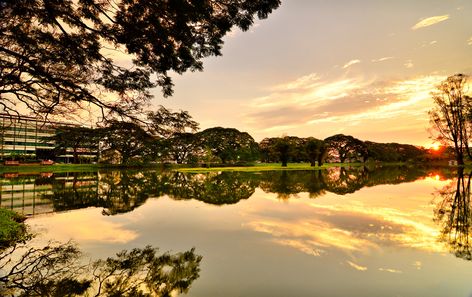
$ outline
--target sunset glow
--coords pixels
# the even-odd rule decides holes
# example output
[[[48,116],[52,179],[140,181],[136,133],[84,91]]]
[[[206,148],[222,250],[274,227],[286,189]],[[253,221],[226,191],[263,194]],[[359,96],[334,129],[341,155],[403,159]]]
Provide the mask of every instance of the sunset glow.
[[[188,110],[201,125],[202,129],[214,126],[232,127],[248,132],[258,141],[265,137],[276,137],[284,134],[302,137],[313,136],[321,139],[337,133],[350,134],[362,140],[407,143],[421,145],[430,142],[430,126],[428,112],[432,106],[431,93],[439,82],[456,73],[471,74],[472,58],[470,53],[472,18],[472,2],[464,0],[442,1],[437,0],[408,2],[402,1],[380,2],[371,0],[353,2],[319,1],[283,1],[281,7],[266,20],[260,21],[247,33],[234,32],[226,38],[222,57],[206,59],[204,71],[175,76],[175,95],[170,99],[163,100],[157,90],[154,104],[163,104],[171,108]]]

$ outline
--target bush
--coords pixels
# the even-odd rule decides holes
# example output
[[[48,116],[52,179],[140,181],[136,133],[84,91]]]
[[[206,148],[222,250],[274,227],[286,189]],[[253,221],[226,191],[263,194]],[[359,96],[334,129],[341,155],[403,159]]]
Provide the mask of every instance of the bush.
[[[16,213],[16,212],[1,208],[0,209],[0,250],[9,247],[14,243],[26,239],[27,233],[26,227],[24,223],[25,217]]]

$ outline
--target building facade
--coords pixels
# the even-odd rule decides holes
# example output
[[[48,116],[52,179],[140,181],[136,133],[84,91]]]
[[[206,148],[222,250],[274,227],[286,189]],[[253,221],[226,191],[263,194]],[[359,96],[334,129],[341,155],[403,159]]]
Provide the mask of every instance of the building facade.
[[[59,155],[55,150],[55,143],[51,140],[47,140],[48,137],[54,136],[58,127],[65,126],[74,126],[68,123],[46,121],[26,116],[20,116],[4,114],[0,114],[0,160],[18,159],[41,160],[54,160],[60,162],[65,162],[67,163],[73,159],[72,149],[67,149]],[[97,149],[81,148],[79,153],[81,158],[85,160],[96,160],[97,156]]]

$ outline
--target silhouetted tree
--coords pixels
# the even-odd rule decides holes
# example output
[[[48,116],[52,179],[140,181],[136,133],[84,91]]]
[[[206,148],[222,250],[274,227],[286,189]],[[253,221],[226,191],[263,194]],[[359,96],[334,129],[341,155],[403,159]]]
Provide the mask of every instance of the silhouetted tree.
[[[449,77],[437,87],[437,91],[432,94],[435,107],[429,113],[430,117],[430,121],[434,128],[438,133],[437,140],[446,145],[451,145],[454,147],[456,159],[459,165],[464,165],[464,156],[466,155],[472,158],[471,152],[469,148],[469,142],[472,120],[472,116],[471,111],[472,101],[471,97],[467,96],[465,92],[468,77],[462,74],[457,74]]]
[[[196,121],[195,122],[187,111],[173,112],[161,106],[156,111],[152,111],[147,113],[147,119],[149,131],[153,136],[167,138],[171,137],[177,133],[194,132],[198,130],[199,125]]]
[[[247,30],[253,24],[255,14],[260,19],[265,18],[280,5],[280,0],[234,0],[216,1],[206,0],[172,1],[163,0],[149,1],[111,1],[91,0],[67,1],[17,0],[19,1],[0,1],[0,104],[5,111],[17,113],[20,108],[14,104],[18,103],[38,114],[61,113],[66,115],[78,108],[94,105],[102,109],[104,118],[110,112],[128,116],[139,114],[143,105],[151,96],[148,89],[160,85],[165,96],[171,95],[173,83],[168,73],[170,71],[181,74],[188,70],[203,70],[202,59],[208,56],[220,55],[224,36],[235,27]],[[121,66],[118,59],[122,59],[123,53],[128,54],[133,67]],[[120,53],[120,57],[110,55],[109,48]]]

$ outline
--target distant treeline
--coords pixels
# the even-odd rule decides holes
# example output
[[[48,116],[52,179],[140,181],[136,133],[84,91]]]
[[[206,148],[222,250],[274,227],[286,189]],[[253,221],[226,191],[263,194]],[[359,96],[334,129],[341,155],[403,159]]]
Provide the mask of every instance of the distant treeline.
[[[217,165],[243,165],[257,161],[271,163],[276,162],[286,166],[288,162],[309,162],[313,166],[320,166],[326,162],[366,162],[370,161],[391,162],[413,162],[448,158],[446,151],[434,152],[424,148],[406,144],[390,143],[378,143],[360,140],[352,136],[339,134],[323,139],[311,137],[304,138],[293,136],[266,138],[257,143],[251,135],[233,128],[213,127],[198,132],[198,125],[186,111],[174,112],[161,107],[159,109],[146,115],[146,121],[135,122],[111,121],[101,127],[93,128],[70,126],[57,127],[54,136],[44,137],[43,142],[55,143],[55,149],[47,152],[47,158],[52,159],[65,153],[72,154],[72,163],[80,163],[96,161],[104,163],[133,164],[154,162],[203,165],[210,166]],[[84,152],[97,152],[98,159],[83,160]]]
[[[86,128],[67,127],[59,128],[52,140],[56,143],[57,155],[65,150],[76,152],[80,151],[84,146],[95,147],[99,150],[100,162],[129,164],[147,162],[164,162],[182,164],[196,164],[208,166],[218,165],[242,165],[257,161],[269,163],[281,163],[284,167],[289,162],[309,162],[313,166],[320,166],[326,162],[340,162],[344,163],[376,161],[383,162],[418,162],[448,159],[448,154],[444,151],[432,151],[425,148],[407,144],[389,143],[379,143],[360,140],[352,136],[340,134],[334,135],[324,139],[319,139],[312,137],[304,138],[289,136],[266,138],[257,143],[251,135],[233,128],[214,127],[198,132],[187,132],[183,129],[169,133],[154,134],[152,130],[135,123],[114,122],[104,127],[92,129]],[[74,158],[74,164],[83,161],[78,158]]]

